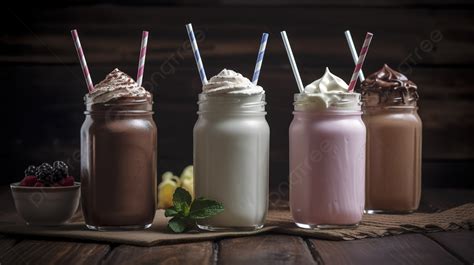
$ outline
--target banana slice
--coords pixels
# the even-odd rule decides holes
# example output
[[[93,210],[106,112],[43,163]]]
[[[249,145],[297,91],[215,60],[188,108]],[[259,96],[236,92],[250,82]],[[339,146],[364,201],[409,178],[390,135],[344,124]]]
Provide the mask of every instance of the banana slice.
[[[193,179],[194,174],[193,173],[193,165],[190,165],[186,167],[182,172],[180,178],[181,180],[186,179]]]
[[[169,172],[165,172],[162,176],[162,182],[167,181],[165,180],[170,180],[174,181],[179,187],[181,185],[181,181],[179,177],[175,176],[172,172],[168,171]]]
[[[173,196],[174,192],[178,186],[173,180],[167,179],[169,180],[164,180],[158,187],[158,208],[165,209],[170,207],[173,206]]]
[[[193,169],[193,165],[190,165],[186,167],[181,174],[180,179],[181,183],[181,187],[182,187],[188,191],[191,195],[193,199],[194,197],[193,178],[194,178]]]
[[[194,200],[194,192],[193,183],[193,179],[185,179],[183,180],[182,181],[181,187],[188,191],[191,195]]]
[[[187,190],[191,195],[194,199],[193,177],[194,178],[193,170],[193,166],[191,165],[185,168],[182,172],[180,177],[176,176],[170,171],[166,172],[161,176],[162,180],[158,187],[158,208],[163,209],[169,208],[169,207],[173,206],[173,195],[177,187],[181,187]]]

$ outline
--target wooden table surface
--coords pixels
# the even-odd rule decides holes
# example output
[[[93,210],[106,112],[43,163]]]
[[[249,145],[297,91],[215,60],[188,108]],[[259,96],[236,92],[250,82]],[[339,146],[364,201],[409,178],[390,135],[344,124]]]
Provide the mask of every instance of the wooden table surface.
[[[269,234],[246,237],[222,239],[218,240],[147,247],[58,239],[29,238],[0,235],[0,265],[15,264],[207,264],[431,264],[474,264],[474,231],[459,231],[424,234],[408,234],[379,238],[350,241],[329,241],[289,235]],[[423,191],[421,211],[438,211],[469,202],[474,202],[474,190],[447,190],[434,189]],[[18,220],[8,187],[1,187],[0,192],[0,222]]]

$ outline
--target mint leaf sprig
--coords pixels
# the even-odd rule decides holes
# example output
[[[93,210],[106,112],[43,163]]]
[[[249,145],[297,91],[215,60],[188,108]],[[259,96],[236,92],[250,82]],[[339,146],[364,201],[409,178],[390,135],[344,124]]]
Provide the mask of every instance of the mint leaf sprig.
[[[190,230],[196,226],[196,220],[205,219],[211,217],[224,211],[224,206],[219,202],[201,197],[196,199],[193,202],[191,195],[184,189],[178,186],[173,195],[173,206],[165,210],[165,217],[172,217],[168,223],[168,228],[176,233],[181,233]]]

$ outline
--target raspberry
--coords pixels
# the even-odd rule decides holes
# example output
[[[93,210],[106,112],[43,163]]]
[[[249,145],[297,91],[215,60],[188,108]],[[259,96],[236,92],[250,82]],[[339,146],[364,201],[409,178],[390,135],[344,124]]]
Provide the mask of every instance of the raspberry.
[[[33,165],[31,165],[26,168],[28,169],[25,169],[24,173],[26,178],[27,175],[28,176],[36,176],[36,167]]]
[[[45,186],[43,182],[39,181],[37,181],[34,186],[35,187],[44,187]]]
[[[21,182],[20,181],[20,186],[34,186],[37,181],[38,180],[36,176],[25,176]]]
[[[53,167],[47,163],[42,163],[36,170],[36,174],[37,178],[43,182],[45,184],[49,184],[53,182],[53,175],[52,177],[53,171]]]
[[[60,184],[58,185],[65,186],[73,186],[74,184],[74,177],[72,176],[66,176],[68,177],[61,179],[58,183]]]

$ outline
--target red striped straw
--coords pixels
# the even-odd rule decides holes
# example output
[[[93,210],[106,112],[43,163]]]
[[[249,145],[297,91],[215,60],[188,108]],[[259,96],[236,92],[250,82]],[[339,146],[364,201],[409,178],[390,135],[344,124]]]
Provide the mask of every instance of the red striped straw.
[[[142,85],[144,70],[145,60],[147,48],[148,36],[149,32],[147,31],[143,31],[142,34],[142,39],[140,53],[139,58],[139,62],[137,76],[137,80],[138,86],[141,86]]]
[[[373,36],[373,34],[369,32],[367,32],[364,42],[362,47],[353,73],[350,81],[348,91],[352,93],[354,89],[357,82],[357,79],[361,70],[366,57],[371,40]]]
[[[94,91],[94,86],[92,82],[89,70],[86,61],[81,44],[79,38],[77,31],[75,29],[71,31],[71,32],[76,50],[78,55],[83,74],[85,78],[86,84],[89,91],[90,92]]]

